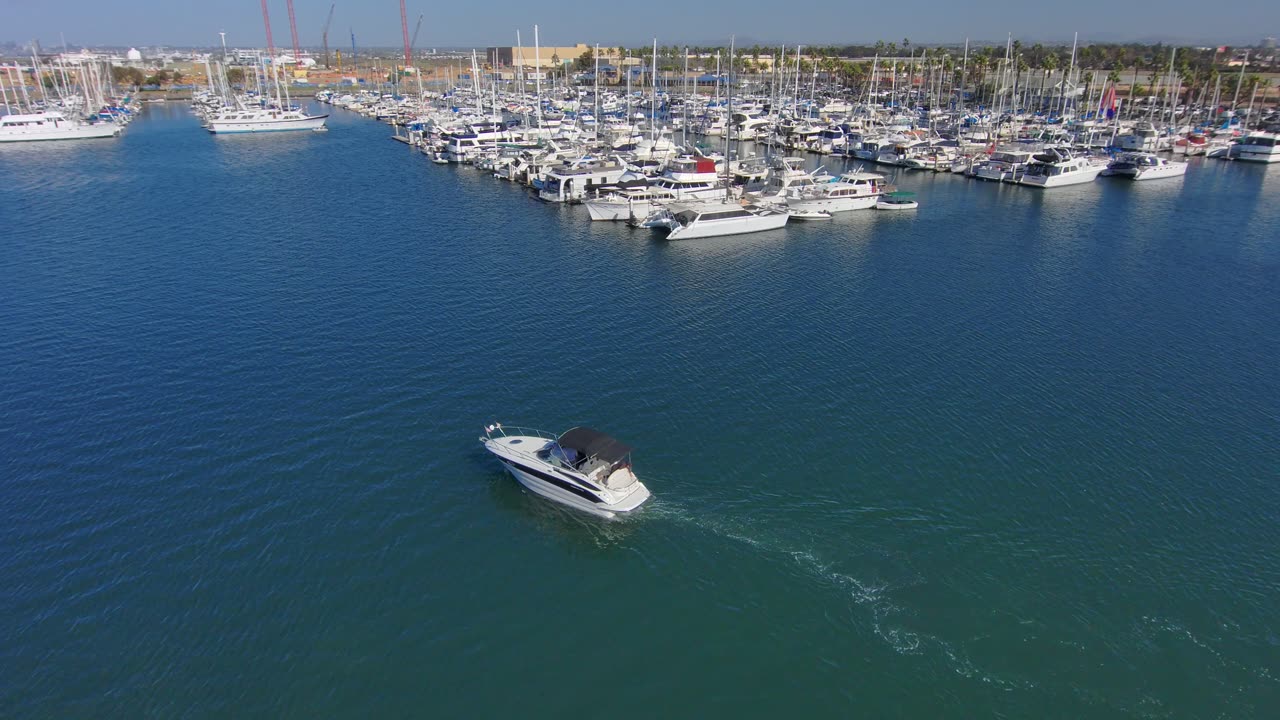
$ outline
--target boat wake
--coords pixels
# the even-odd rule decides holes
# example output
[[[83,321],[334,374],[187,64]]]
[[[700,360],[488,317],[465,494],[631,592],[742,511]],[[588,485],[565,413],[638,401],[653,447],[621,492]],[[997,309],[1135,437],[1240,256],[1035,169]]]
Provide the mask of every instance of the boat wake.
[[[909,610],[893,603],[892,590],[924,583],[924,578],[914,573],[894,583],[888,580],[867,581],[835,568],[835,564],[823,559],[811,548],[799,547],[775,537],[768,531],[749,521],[730,520],[693,512],[682,506],[657,496],[643,514],[630,522],[671,522],[689,526],[725,539],[740,543],[762,553],[789,560],[804,576],[829,589],[840,593],[869,613],[869,623],[876,636],[899,655],[924,655],[935,653],[946,660],[947,664],[956,674],[1009,690],[1034,687],[1034,683],[997,677],[977,667],[964,650],[935,635],[910,629],[902,622]]]

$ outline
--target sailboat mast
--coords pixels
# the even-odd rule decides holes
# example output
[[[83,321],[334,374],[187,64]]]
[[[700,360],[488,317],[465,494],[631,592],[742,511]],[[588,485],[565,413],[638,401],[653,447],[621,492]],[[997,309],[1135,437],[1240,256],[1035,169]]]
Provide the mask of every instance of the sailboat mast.
[[[651,81],[651,114],[650,118],[651,134],[651,138],[656,144],[657,136],[656,123],[657,125],[656,114],[657,51],[656,37],[653,40],[653,53],[651,59],[650,77]]]
[[[726,123],[726,127],[724,132],[725,142],[724,160],[725,164],[725,194],[722,202],[727,204],[730,190],[730,174],[729,170],[731,153],[731,134],[729,130],[729,123]],[[727,91],[727,115],[731,122],[733,111],[733,59],[735,43],[735,36],[731,36],[731,41],[729,53],[729,67]]]
[[[541,78],[542,74],[540,60],[539,30],[537,25],[534,26],[535,40],[535,88],[536,116],[537,126],[540,132],[542,130],[543,124],[541,101]]]
[[[683,116],[682,123],[682,144],[687,145],[688,121],[688,112],[690,101],[689,85],[688,66],[688,47],[684,47],[684,63],[683,92],[684,100],[682,104],[682,112]]]
[[[1067,92],[1066,83],[1074,73],[1078,42],[1078,31],[1074,36],[1072,50],[1069,67],[1067,74],[1064,78],[1062,90],[1062,104],[1059,112],[1060,116],[1065,116],[1069,98]]]

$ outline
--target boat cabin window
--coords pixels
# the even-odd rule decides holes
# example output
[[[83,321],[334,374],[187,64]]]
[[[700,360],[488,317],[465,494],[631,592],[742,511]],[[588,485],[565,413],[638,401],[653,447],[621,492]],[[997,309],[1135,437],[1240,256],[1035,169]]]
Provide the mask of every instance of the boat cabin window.
[[[735,209],[733,210],[701,213],[699,220],[720,220],[745,217],[750,217],[752,214],[742,209]]]

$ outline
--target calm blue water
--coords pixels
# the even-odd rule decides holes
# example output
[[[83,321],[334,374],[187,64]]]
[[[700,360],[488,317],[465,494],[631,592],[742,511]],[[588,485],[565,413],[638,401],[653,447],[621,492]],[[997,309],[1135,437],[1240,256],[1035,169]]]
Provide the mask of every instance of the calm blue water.
[[[387,138],[387,127],[339,111],[329,133],[212,138],[183,107],[150,107],[119,141],[0,148],[0,627],[0,717],[490,717],[508,713],[534,717],[1275,717],[1280,697],[1280,169],[1197,160],[1184,181],[1120,182],[1042,192],[941,176],[901,175],[923,204],[918,214],[865,212],[754,236],[668,244],[618,225],[588,222],[582,209],[549,206],[472,168],[438,167]],[[482,426],[494,420],[555,430],[590,423],[636,445],[636,467],[657,498],[639,518],[609,523],[563,511],[525,493],[477,445]]]

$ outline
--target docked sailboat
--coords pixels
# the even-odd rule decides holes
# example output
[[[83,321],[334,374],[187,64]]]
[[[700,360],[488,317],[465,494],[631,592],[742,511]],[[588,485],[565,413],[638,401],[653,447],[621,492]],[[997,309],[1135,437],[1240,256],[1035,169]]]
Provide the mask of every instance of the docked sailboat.
[[[632,448],[601,432],[588,428],[576,427],[558,436],[543,431],[521,428],[503,428],[500,423],[485,427],[485,435],[479,438],[486,450],[499,459],[516,480],[534,493],[571,507],[603,517],[610,518],[636,510],[651,497],[649,490],[633,473],[630,458]]]

